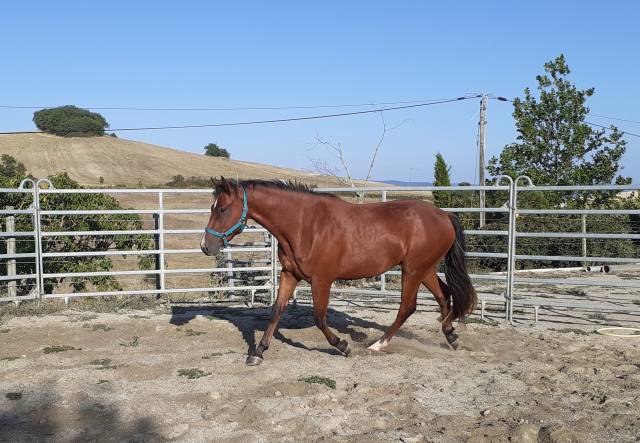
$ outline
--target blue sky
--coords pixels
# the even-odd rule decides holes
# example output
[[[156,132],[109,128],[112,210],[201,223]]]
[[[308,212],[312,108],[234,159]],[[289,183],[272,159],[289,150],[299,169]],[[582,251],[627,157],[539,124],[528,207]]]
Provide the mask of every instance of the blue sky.
[[[227,2],[23,2],[4,4],[0,27],[2,105],[49,105],[171,107],[219,107],[294,106],[401,101],[448,98],[480,91],[510,97],[521,95],[525,86],[533,87],[544,62],[564,52],[578,87],[596,87],[596,95],[588,102],[593,113],[639,121],[638,55],[640,2],[553,1],[521,2],[423,2],[419,1]],[[336,158],[313,141],[316,135],[342,143],[355,177],[363,177],[381,130],[380,116],[375,115],[271,125],[127,133],[124,137],[200,153],[205,143],[214,142],[230,150],[233,158],[312,170],[309,158],[320,158],[338,166]],[[434,154],[441,151],[452,167],[453,181],[477,182],[476,151],[478,100],[385,113],[389,126],[408,120],[385,138],[373,176],[378,179],[431,180]],[[325,113],[326,109],[313,110],[172,112],[101,111],[114,128],[152,125],[208,123],[277,118]],[[494,155],[515,138],[511,104],[489,101],[486,157]],[[0,132],[33,128],[31,110],[0,109]],[[640,181],[640,139],[629,137],[623,173]],[[617,122],[620,128],[640,134],[640,124]],[[609,120],[593,117],[595,123],[610,124]]]

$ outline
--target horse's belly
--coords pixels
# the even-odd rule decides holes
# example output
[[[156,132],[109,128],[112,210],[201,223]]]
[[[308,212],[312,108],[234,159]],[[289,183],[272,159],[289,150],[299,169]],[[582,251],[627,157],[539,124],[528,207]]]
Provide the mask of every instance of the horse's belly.
[[[338,271],[338,278],[345,279],[355,279],[372,277],[380,274],[399,264],[402,259],[402,251],[400,247],[388,246],[384,247],[380,246],[374,250],[367,250],[361,247],[355,247],[340,258],[340,265]]]

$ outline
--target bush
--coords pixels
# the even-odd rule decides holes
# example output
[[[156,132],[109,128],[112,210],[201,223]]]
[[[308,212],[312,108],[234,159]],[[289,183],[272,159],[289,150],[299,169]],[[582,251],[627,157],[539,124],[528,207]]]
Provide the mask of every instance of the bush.
[[[43,109],[34,113],[33,121],[38,128],[44,132],[64,137],[81,136],[85,137],[92,136],[102,136],[109,125],[103,116],[71,105],[54,108]]]
[[[213,143],[210,143],[204,147],[205,153],[205,155],[209,156],[216,157],[230,158],[230,154],[226,149],[222,148],[220,148],[217,144]]]
[[[81,252],[112,249],[127,250],[153,249],[153,237],[147,234],[133,235],[66,236],[43,242],[43,253],[76,251]],[[144,225],[142,218],[136,214],[111,214],[87,217],[82,215],[51,215],[42,218],[42,231],[92,231],[115,230],[140,230]],[[43,210],[72,210],[123,209],[114,197],[102,194],[41,194],[40,205]],[[109,256],[78,256],[67,258],[63,260],[54,258],[44,260],[44,273],[87,272],[108,271],[113,269],[113,263]],[[45,280],[45,293],[52,293],[56,287],[67,284],[76,292],[84,291],[89,286],[101,291],[122,289],[120,283],[114,276],[96,276],[94,277],[71,277],[49,278]],[[13,171],[13,175],[9,176],[0,175],[0,187],[16,187],[27,175],[23,165],[10,156],[2,156],[0,171]],[[0,210],[10,205],[17,209],[27,209],[32,203],[32,195],[28,193],[0,193]],[[69,177],[64,171],[47,177],[57,189],[81,189],[80,185]],[[17,231],[33,231],[32,217],[18,214],[15,218],[15,227]],[[33,253],[36,247],[32,237],[26,237],[16,244],[16,253]],[[25,260],[17,263],[18,274],[35,274],[35,261]],[[154,255],[139,255],[137,264],[139,269],[152,269],[154,262]],[[25,295],[31,286],[19,284],[19,295]],[[6,242],[0,242],[0,254],[6,254]],[[5,218],[0,216],[0,232],[5,230]],[[0,269],[4,270],[4,259],[0,259]]]

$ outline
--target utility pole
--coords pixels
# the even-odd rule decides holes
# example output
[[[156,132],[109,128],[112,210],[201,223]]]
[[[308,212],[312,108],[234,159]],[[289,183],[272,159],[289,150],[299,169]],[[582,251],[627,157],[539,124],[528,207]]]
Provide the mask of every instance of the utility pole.
[[[485,186],[485,135],[486,113],[488,98],[487,94],[482,94],[480,105],[479,134],[478,138],[479,152],[479,186]],[[485,208],[485,190],[480,190],[480,200],[479,205],[481,210]],[[485,226],[486,215],[484,212],[480,212],[479,225],[481,229]]]

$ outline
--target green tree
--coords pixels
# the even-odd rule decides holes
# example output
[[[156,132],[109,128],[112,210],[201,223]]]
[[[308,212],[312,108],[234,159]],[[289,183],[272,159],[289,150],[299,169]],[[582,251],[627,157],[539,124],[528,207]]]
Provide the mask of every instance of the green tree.
[[[121,250],[140,249],[152,249],[152,236],[146,235],[105,235],[103,236],[65,236],[43,239],[43,252],[96,251],[116,248]],[[42,217],[42,231],[88,231],[111,230],[135,230],[144,228],[140,217],[135,214],[85,215],[51,215]],[[114,197],[102,194],[41,194],[40,201],[42,210],[70,210],[123,209]],[[109,256],[78,257],[52,258],[44,260],[44,272],[51,273],[108,271],[112,269],[113,264]],[[45,292],[52,292],[56,287],[67,282],[75,292],[85,290],[90,283],[97,290],[121,289],[120,282],[111,276],[98,276],[85,278],[49,278],[45,280]],[[13,175],[0,174],[0,187],[14,187],[27,177],[24,166],[9,156],[3,156],[0,165],[0,171],[13,170]],[[27,209],[32,203],[32,193],[0,193],[0,209],[10,205],[17,209]],[[47,177],[57,189],[77,189],[82,187],[63,172]],[[35,247],[33,238],[25,237],[17,242],[17,253],[34,253]],[[30,215],[16,215],[16,230],[21,231],[32,231],[33,227]],[[18,274],[29,274],[35,272],[35,263],[24,260],[18,264]],[[138,268],[149,269],[153,267],[153,256],[141,255],[138,260]],[[21,295],[28,292],[31,286],[19,286]],[[0,242],[0,254],[6,253],[6,242]],[[4,229],[4,218],[0,218],[0,231]]]
[[[230,154],[226,149],[222,148],[221,148],[216,144],[214,143],[210,143],[204,147],[205,153],[205,155],[215,157],[219,157],[230,158]]]
[[[564,56],[560,55],[554,60],[544,64],[545,73],[536,77],[539,97],[535,97],[528,87],[524,91],[524,99],[515,98],[513,114],[518,134],[516,142],[506,146],[500,155],[489,160],[488,170],[494,177],[503,174],[513,176],[528,175],[535,185],[590,185],[618,183],[630,183],[630,179],[618,175],[621,169],[619,162],[625,151],[626,143],[621,132],[613,125],[610,130],[594,129],[584,121],[589,111],[585,101],[594,94],[594,88],[580,90],[567,79],[570,71]],[[581,193],[579,197],[574,194],[561,196],[554,198],[549,195],[553,204],[578,200],[583,203],[594,198],[593,194]]]
[[[437,153],[435,157],[436,158],[434,166],[434,186],[451,186],[451,181],[450,176],[451,166],[447,165],[441,153]],[[433,194],[435,204],[440,207],[451,207],[451,191],[434,191]]]
[[[26,176],[26,169],[23,163],[17,161],[14,157],[6,154],[2,154],[0,158],[0,179],[6,187],[9,187],[9,179],[18,177]]]
[[[35,124],[41,131],[55,135],[68,137],[77,136],[89,137],[90,136],[102,136],[109,125],[105,119],[101,114],[82,109],[72,105],[43,109],[35,112],[33,118]]]

